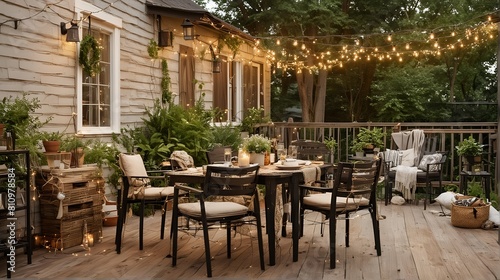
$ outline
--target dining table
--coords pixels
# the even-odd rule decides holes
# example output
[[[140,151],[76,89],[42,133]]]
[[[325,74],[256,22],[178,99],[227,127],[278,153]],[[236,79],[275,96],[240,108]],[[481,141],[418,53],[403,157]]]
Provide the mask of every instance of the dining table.
[[[265,197],[264,195],[265,209],[266,231],[268,237],[269,257],[269,265],[273,267],[276,263],[276,228],[275,224],[277,199],[277,193],[278,185],[287,186],[282,188],[282,191],[288,190],[290,199],[291,209],[290,218],[292,225],[292,240],[293,262],[298,261],[298,253],[300,233],[299,216],[299,185],[323,176],[333,165],[329,163],[304,161],[306,162],[296,167],[288,167],[282,166],[278,163],[262,166],[259,169],[257,183],[265,186]],[[173,170],[165,172],[168,177],[169,185],[173,186],[177,183],[196,184],[203,184],[205,176],[201,167],[184,170]],[[281,233],[282,237],[286,237],[286,219],[283,218]],[[282,195],[283,200],[287,200],[287,195]],[[287,202],[283,201],[283,205]],[[239,168],[235,165],[234,168]]]

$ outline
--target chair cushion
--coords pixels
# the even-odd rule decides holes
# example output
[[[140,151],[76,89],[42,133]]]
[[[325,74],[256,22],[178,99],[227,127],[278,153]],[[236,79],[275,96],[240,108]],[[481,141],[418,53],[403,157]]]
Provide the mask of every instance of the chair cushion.
[[[329,210],[330,208],[331,199],[332,193],[322,193],[320,194],[311,194],[310,196],[304,197],[303,201],[304,205],[307,205],[324,210]],[[362,197],[351,198],[341,197],[337,197],[336,204],[337,208],[337,212],[348,210],[354,210],[361,206],[367,206],[369,203],[369,199]]]
[[[119,160],[120,166],[125,176],[136,176],[147,177],[148,175],[143,162],[142,157],[138,154],[127,154],[121,153],[119,156]],[[136,187],[144,186],[149,184],[149,179],[145,178],[144,179],[140,178],[131,178],[129,181],[130,185]]]
[[[144,188],[144,197],[145,199],[152,198],[161,198],[171,196],[173,196],[174,192],[174,187],[148,187]]]
[[[248,208],[240,204],[232,202],[205,202],[205,208],[208,219],[214,219],[235,216],[239,216],[246,215],[248,211]],[[184,214],[190,216],[194,217],[201,218],[201,207],[199,202],[192,203],[182,203],[178,205],[179,211]]]
[[[427,171],[427,164],[432,164],[437,163],[441,161],[442,155],[438,153],[435,154],[427,155],[425,155],[423,156],[418,166],[418,168],[422,170]],[[439,167],[438,165],[431,165],[429,171],[438,171]]]

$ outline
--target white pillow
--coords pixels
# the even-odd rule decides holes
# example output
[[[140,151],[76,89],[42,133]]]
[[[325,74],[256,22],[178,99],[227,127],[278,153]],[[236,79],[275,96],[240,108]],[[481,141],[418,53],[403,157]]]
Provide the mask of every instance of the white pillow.
[[[500,225],[500,214],[498,210],[497,210],[492,206],[490,206],[489,216],[488,220],[492,221],[494,224],[499,225]]]
[[[402,155],[401,165],[405,166],[412,167],[415,165],[415,157],[414,150],[412,147],[411,149],[403,150],[401,151]]]
[[[437,154],[425,155],[422,158],[418,166],[418,168],[424,171],[427,171],[427,164],[431,164],[440,162],[442,157],[442,155],[438,153]],[[437,171],[439,170],[439,166],[437,165],[431,165],[429,171]]]
[[[398,195],[396,195],[391,198],[391,204],[400,205],[401,205],[405,204],[406,200],[402,197]]]
[[[457,194],[451,191],[447,191],[440,194],[435,200],[442,206],[447,209],[451,210],[451,204],[456,200],[455,195]]]

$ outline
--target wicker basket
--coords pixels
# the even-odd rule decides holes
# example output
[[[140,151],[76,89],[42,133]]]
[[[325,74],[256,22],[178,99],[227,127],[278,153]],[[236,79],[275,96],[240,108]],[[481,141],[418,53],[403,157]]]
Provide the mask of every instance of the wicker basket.
[[[480,228],[483,223],[488,220],[489,216],[490,205],[488,204],[481,203],[480,206],[464,206],[456,205],[452,202],[451,215],[451,222],[453,226],[464,228]],[[462,197],[458,197],[458,199],[464,199],[471,198],[468,196],[464,196]]]

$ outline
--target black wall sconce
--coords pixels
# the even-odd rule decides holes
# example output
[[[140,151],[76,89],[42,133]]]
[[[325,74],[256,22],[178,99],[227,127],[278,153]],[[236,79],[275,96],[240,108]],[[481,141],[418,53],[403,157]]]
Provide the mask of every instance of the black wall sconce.
[[[184,19],[183,23],[180,25],[183,27],[184,39],[187,40],[195,40],[193,39],[197,36],[194,33],[194,24],[188,19]]]
[[[158,15],[157,17],[158,23],[158,30],[159,28],[158,37],[158,46],[161,47],[166,47],[173,46],[173,32],[167,30],[165,31],[162,30],[161,23],[161,16]]]
[[[221,72],[221,68],[222,64],[221,60],[217,54],[216,54],[212,45],[209,45],[210,53],[211,51],[212,61],[212,72],[215,73],[219,73]]]
[[[62,22],[60,23],[61,33],[62,35],[66,35],[66,41],[69,42],[80,42],[78,25],[77,22],[71,21],[71,26],[68,30],[66,27],[66,23]]]
[[[213,58],[212,63],[212,72],[215,73],[220,73],[221,71],[221,60],[218,58]]]

